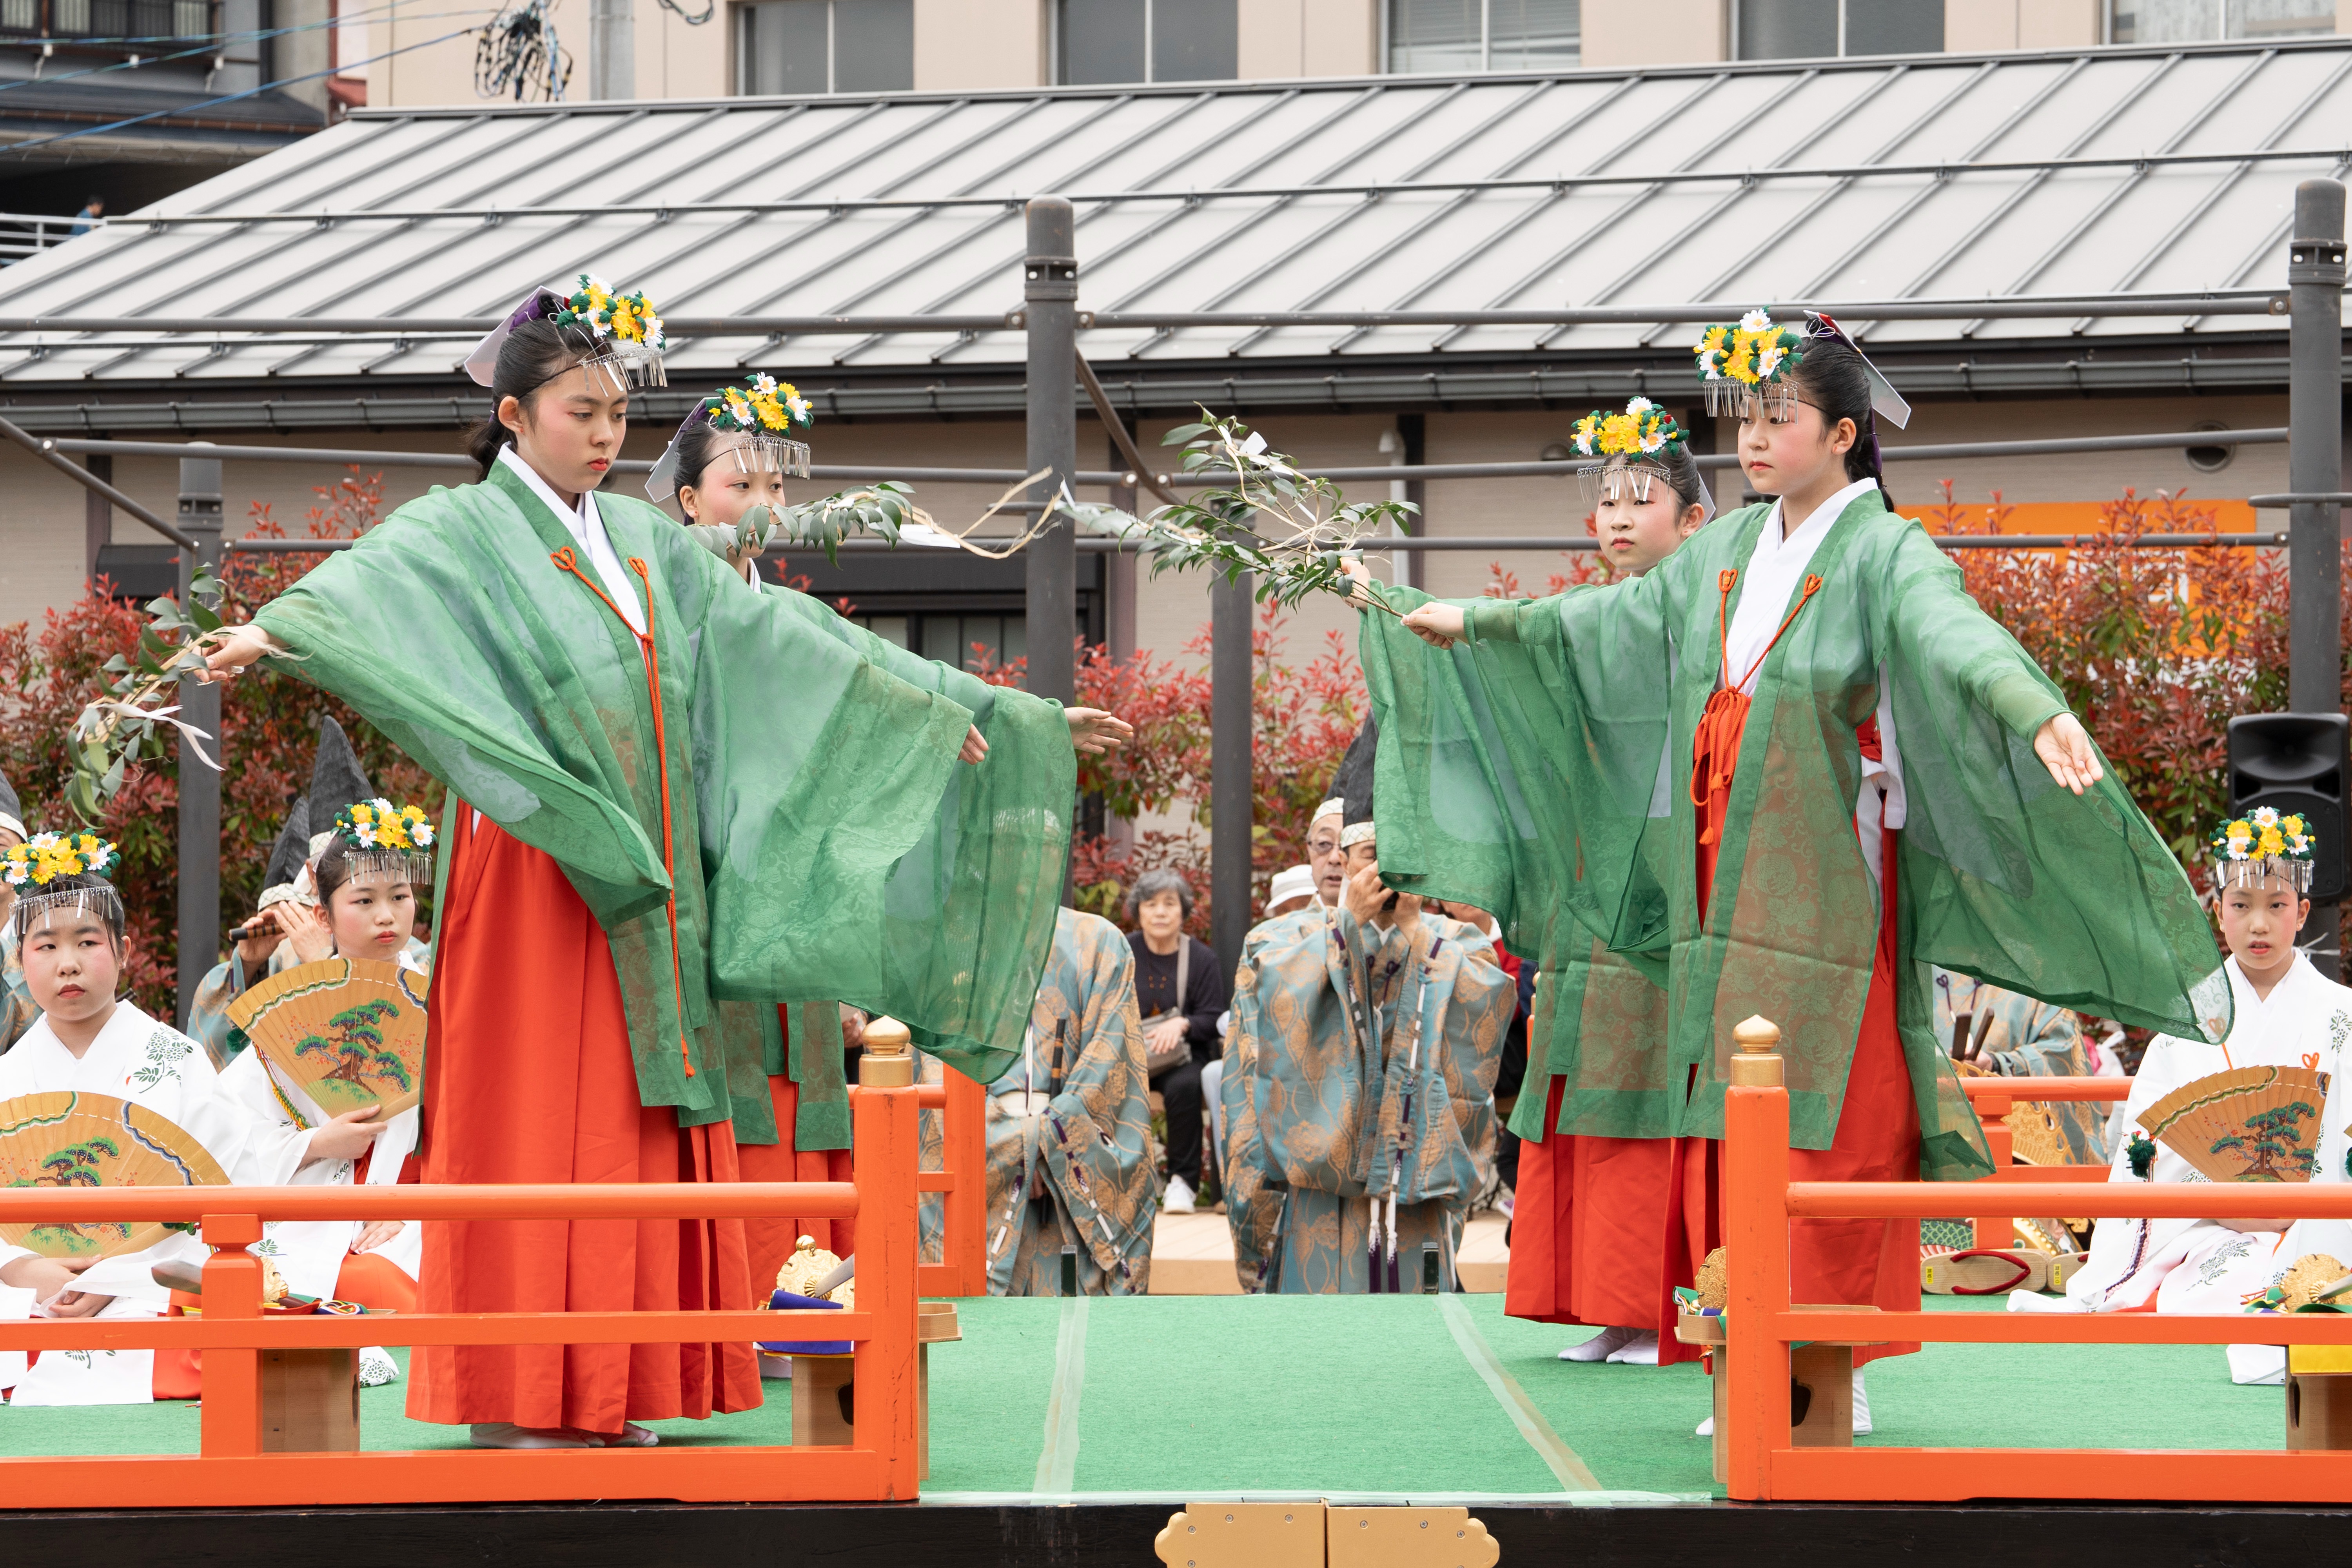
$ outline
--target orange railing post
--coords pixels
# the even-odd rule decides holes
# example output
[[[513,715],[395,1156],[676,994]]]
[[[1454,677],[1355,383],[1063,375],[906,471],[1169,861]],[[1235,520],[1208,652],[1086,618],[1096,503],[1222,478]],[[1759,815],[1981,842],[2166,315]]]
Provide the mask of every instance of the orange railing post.
[[[1772,1496],[1772,1453],[1792,1445],[1790,1348],[1776,1325],[1790,1306],[1787,1189],[1790,1182],[1789,1110],[1777,1026],[1759,1016],[1738,1025],[1726,1102],[1725,1173],[1725,1236],[1729,1276],[1726,1326],[1728,1495],[1753,1501]]]
[[[919,1488],[917,1411],[919,1393],[919,1090],[914,1087],[912,1057],[889,1050],[894,1036],[869,1028],[854,1108],[859,1267],[856,1306],[873,1318],[873,1333],[855,1343],[853,1436],[855,1447],[874,1451],[879,1460],[879,1497],[886,1501],[914,1499]]]
[[[1969,1097],[1992,1157],[1995,1177],[2013,1166],[2013,1133],[2005,1120],[2015,1105],[2012,1096],[1978,1093]],[[2014,1221],[2011,1217],[1977,1215],[1973,1221],[1974,1246],[1979,1249],[2004,1250],[2015,1244]]]
[[[254,1347],[214,1348],[200,1352],[202,1394],[200,1450],[207,1458],[244,1458],[262,1452],[261,1352]],[[261,1259],[245,1249],[265,1234],[260,1217],[248,1215],[205,1215],[201,1221],[201,1239],[215,1249],[203,1267],[204,1300],[206,1319],[257,1319],[262,1315],[263,1266]]]

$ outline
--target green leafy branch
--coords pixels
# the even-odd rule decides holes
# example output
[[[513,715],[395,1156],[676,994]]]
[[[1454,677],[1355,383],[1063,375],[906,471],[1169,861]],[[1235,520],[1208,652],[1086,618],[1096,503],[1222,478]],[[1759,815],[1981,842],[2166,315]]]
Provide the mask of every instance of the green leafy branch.
[[[1302,473],[1290,458],[1269,449],[1264,437],[1235,419],[1214,416],[1204,406],[1202,422],[1179,426],[1163,437],[1163,445],[1183,447],[1181,467],[1188,473],[1231,473],[1233,482],[1161,509],[1124,532],[1151,548],[1153,573],[1200,566],[1224,572],[1229,582],[1244,571],[1253,574],[1255,599],[1291,607],[1319,591],[1350,596],[1360,606],[1398,613],[1377,598],[1360,595],[1347,572],[1348,559],[1386,536],[1391,525],[1401,532],[1419,509],[1408,502],[1350,503],[1332,480]]]
[[[188,605],[168,597],[152,600],[146,607],[150,618],[132,654],[113,656],[101,668],[110,679],[100,696],[85,706],[72,728],[73,773],[65,792],[68,805],[84,822],[96,825],[122,786],[129,768],[164,749],[160,726],[177,729],[196,756],[217,772],[219,766],[200,744],[212,736],[172,716],[179,706],[152,707],[153,700],[192,670],[203,668],[203,650],[226,639],[218,607],[223,589],[207,569],[199,565],[193,578]]]

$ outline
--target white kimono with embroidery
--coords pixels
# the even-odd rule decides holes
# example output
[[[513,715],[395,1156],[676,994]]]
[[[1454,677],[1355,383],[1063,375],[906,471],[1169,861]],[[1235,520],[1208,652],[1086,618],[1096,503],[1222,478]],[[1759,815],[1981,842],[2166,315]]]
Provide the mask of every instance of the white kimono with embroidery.
[[[0,1101],[38,1093],[70,1091],[120,1097],[149,1109],[194,1136],[235,1184],[260,1184],[278,1179],[256,1165],[255,1122],[222,1091],[207,1055],[197,1043],[125,1001],[79,1059],[66,1048],[44,1016],[0,1060]],[[47,1353],[26,1373],[21,1352],[0,1354],[0,1387],[16,1381],[15,1404],[143,1403],[152,1399],[152,1351]],[[175,1234],[148,1249],[102,1260],[80,1275],[75,1289],[114,1298],[100,1315],[107,1317],[161,1315],[169,1305],[169,1291],[152,1279],[152,1265],[173,1258],[201,1264],[209,1250],[193,1235]],[[37,1314],[33,1290],[0,1289],[0,1316],[20,1319]],[[0,1267],[32,1254],[26,1249],[0,1244]]]
[[[2108,1218],[2097,1223],[2088,1262],[2070,1282],[2063,1305],[2013,1294],[2011,1310],[2113,1310],[2153,1305],[2158,1312],[2220,1313],[2242,1312],[2298,1256],[2295,1233],[2239,1232],[2210,1220]],[[2352,1032],[2352,990],[2326,979],[2300,953],[2267,997],[2258,997],[2233,957],[2224,964],[2237,1010],[2231,1033],[2222,1047],[2159,1035],[2151,1041],[2126,1103],[2124,1133],[2111,1163],[2110,1181],[2132,1181],[2128,1145],[2148,1107],[2190,1081],[2234,1068],[2268,1065],[2314,1067],[2330,1075],[2330,1092],[2319,1123],[2301,1130],[2305,1142],[2320,1145],[2320,1160],[2326,1161],[2325,1127],[2341,1124],[2343,1047]],[[2229,1355],[2235,1382],[2270,1382],[2283,1366],[2283,1352],[2275,1346],[2232,1345]],[[2159,1141],[2147,1180],[2162,1182],[2206,1182],[2182,1156]]]

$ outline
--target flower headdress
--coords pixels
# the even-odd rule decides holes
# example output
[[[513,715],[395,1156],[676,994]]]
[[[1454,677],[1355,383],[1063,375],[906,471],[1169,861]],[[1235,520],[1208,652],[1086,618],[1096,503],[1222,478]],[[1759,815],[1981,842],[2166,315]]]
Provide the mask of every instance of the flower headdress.
[[[1798,399],[1792,374],[1802,362],[1807,342],[1833,339],[1856,353],[1871,386],[1871,410],[1900,429],[1907,426],[1911,407],[1843,328],[1828,315],[1807,310],[1802,331],[1778,324],[1763,309],[1748,311],[1737,323],[1705,327],[1695,351],[1710,415],[1744,417],[1759,407],[1767,418],[1784,419],[1793,416]],[[1875,438],[1872,431],[1872,458],[1876,465]]]
[[[350,882],[385,881],[429,882],[433,874],[431,850],[436,835],[425,814],[415,805],[396,805],[385,798],[354,803],[337,815],[331,833],[343,848]]]
[[[37,917],[60,908],[94,910],[119,934],[125,918],[118,891],[107,880],[121,864],[118,847],[89,833],[65,834],[44,831],[0,854],[0,879],[16,894],[11,919],[19,940],[31,931]],[[57,886],[67,879],[78,882],[72,887]],[[100,879],[94,885],[83,879]]]
[[[1751,408],[1761,405],[1771,418],[1792,416],[1798,399],[1790,374],[1802,360],[1804,335],[1779,323],[1761,309],[1748,311],[1735,323],[1708,325],[1695,346],[1699,376],[1705,386],[1709,415],[1745,417]]]
[[[2315,839],[2307,818],[2297,815],[2284,815],[2265,805],[2239,817],[2223,820],[2209,842],[2214,862],[2216,891],[2275,877],[2292,886],[2299,893],[2309,891],[2315,857]]]
[[[1603,496],[1614,500],[1626,488],[1640,502],[1648,500],[1652,484],[1658,479],[1673,479],[1667,458],[1688,451],[1687,433],[1671,415],[1644,396],[1634,396],[1620,414],[1596,409],[1576,422],[1571,428],[1571,447],[1587,460],[1580,470],[1587,479],[1587,504],[1597,505]],[[1711,493],[1702,502],[1709,521],[1715,515]]]
[[[719,431],[745,437],[731,447],[738,470],[808,477],[812,452],[805,442],[789,438],[793,428],[806,429],[813,424],[813,407],[793,385],[763,373],[755,374],[747,387],[725,386],[702,399],[688,414],[648,477],[646,488],[648,497],[659,504],[677,495],[680,444],[697,424],[707,423]]]
[[[464,366],[477,384],[492,386],[499,350],[516,327],[533,320],[550,320],[559,326],[581,328],[590,334],[593,350],[582,363],[592,385],[603,384],[614,396],[635,385],[667,385],[662,357],[667,337],[661,320],[642,292],[623,292],[597,277],[583,272],[568,292],[552,286],[538,289],[475,346]]]

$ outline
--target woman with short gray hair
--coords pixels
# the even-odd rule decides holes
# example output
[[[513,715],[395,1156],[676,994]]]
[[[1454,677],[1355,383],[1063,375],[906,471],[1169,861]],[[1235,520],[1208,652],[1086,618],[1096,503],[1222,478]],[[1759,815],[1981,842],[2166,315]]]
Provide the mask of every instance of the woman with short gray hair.
[[[1160,1206],[1169,1213],[1192,1213],[1202,1179],[1202,1068],[1223,1052],[1215,1021],[1227,1005],[1230,983],[1212,949],[1183,932],[1184,923],[1196,909],[1197,898],[1188,879],[1173,870],[1157,869],[1139,874],[1123,900],[1134,956],[1137,1001],[1143,1016],[1147,1068],[1150,1088],[1161,1094],[1166,1118],[1169,1183]]]

